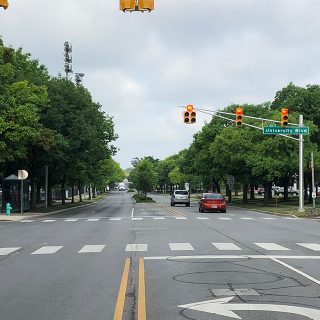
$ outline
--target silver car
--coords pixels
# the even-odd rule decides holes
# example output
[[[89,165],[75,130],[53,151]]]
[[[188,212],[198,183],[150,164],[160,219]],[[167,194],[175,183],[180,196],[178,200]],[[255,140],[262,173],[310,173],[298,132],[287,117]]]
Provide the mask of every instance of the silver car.
[[[189,207],[190,205],[190,196],[188,191],[186,190],[174,190],[173,194],[171,196],[171,206],[175,206],[175,204],[184,204]]]

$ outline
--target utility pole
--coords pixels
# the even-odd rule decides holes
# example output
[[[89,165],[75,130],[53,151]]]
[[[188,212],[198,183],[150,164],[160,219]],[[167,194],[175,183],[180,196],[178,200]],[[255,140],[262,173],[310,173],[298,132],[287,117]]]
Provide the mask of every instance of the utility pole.
[[[69,42],[65,42],[64,45],[64,70],[66,74],[66,79],[68,80],[70,72],[71,73],[73,73],[72,66],[72,46]]]
[[[299,207],[298,211],[301,212],[305,212],[304,205],[304,181],[303,154],[303,140],[304,142],[303,134],[300,134],[299,137]],[[299,115],[299,127],[303,127],[303,115]]]
[[[314,167],[314,156],[312,151],[311,153],[311,164],[312,182],[312,194],[313,206],[312,211],[313,215],[315,215],[317,214],[316,205],[316,199],[317,191],[315,187]]]

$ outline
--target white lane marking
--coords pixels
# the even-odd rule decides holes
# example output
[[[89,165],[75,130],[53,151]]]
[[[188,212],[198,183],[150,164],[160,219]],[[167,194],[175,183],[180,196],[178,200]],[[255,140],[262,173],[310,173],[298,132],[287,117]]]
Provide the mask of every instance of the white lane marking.
[[[295,272],[311,281],[319,285],[320,285],[320,280],[318,280],[299,270],[289,265],[288,264],[281,261],[276,258],[274,258],[270,259],[278,263]]]
[[[291,250],[287,248],[282,246],[275,243],[256,243],[254,244],[266,250],[273,251],[288,251]]]
[[[120,221],[123,219],[121,218],[110,218],[109,221]]]
[[[144,219],[140,217],[135,217],[137,218],[131,218],[132,221],[140,221]]]
[[[262,219],[267,220],[276,220],[276,218],[270,217],[265,217]]]
[[[5,255],[7,255],[11,253],[20,249],[22,248],[20,247],[12,247],[10,248],[0,248],[0,256]]]
[[[249,217],[242,217],[239,219],[244,220],[253,220],[253,218]]]
[[[218,217],[219,220],[233,220],[231,218],[223,217]]]
[[[132,209],[131,217],[133,218],[134,214],[134,212],[135,208]]]
[[[169,243],[170,249],[173,251],[190,251],[195,250],[193,246],[189,243]]]
[[[312,243],[297,243],[298,245],[314,251],[320,251],[320,244]]]
[[[37,255],[44,254],[53,254],[55,253],[62,248],[64,247],[62,246],[44,246],[33,252],[31,254]]]
[[[26,223],[30,223],[36,220],[24,220],[19,222]]]
[[[41,221],[45,223],[55,222],[57,220],[48,219],[46,220]]]
[[[86,245],[80,249],[79,252],[80,253],[97,253],[102,251],[105,247],[105,245]]]
[[[64,221],[69,222],[75,222],[79,220],[80,219],[67,219]]]
[[[185,220],[188,218],[184,217],[173,217],[177,220]]]
[[[153,217],[153,220],[165,220],[165,218],[163,217]]]
[[[87,219],[86,221],[91,222],[95,222],[101,220],[97,218],[89,218],[91,219]]]
[[[205,217],[196,217],[196,219],[203,220],[209,220],[209,218]]]
[[[283,219],[290,220],[299,220],[299,218],[293,217],[283,217]]]
[[[129,252],[136,251],[147,251],[148,249],[148,244],[127,244],[126,249],[125,251]]]
[[[242,249],[233,243],[211,243],[219,250],[242,250]]]
[[[211,260],[220,259],[274,259],[281,259],[304,260],[320,260],[320,256],[313,256],[315,255],[307,256],[300,256],[280,255],[190,255],[186,256],[154,256],[144,257],[145,260],[169,260],[170,262],[170,259],[175,260],[190,260],[213,259]]]

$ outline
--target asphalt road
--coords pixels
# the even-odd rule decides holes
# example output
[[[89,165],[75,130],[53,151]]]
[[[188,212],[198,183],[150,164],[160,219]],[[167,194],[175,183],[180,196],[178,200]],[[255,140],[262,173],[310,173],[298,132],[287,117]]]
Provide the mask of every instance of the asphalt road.
[[[170,207],[169,196],[154,196],[157,204],[133,204],[127,192],[114,192],[97,204],[40,219],[0,223],[0,320],[51,320],[56,319],[71,320],[135,320],[215,319],[220,320],[232,319],[293,320],[320,319],[320,222],[305,219],[287,218],[233,208],[229,208],[226,214],[218,213],[199,213],[195,202],[189,207],[180,206]]]

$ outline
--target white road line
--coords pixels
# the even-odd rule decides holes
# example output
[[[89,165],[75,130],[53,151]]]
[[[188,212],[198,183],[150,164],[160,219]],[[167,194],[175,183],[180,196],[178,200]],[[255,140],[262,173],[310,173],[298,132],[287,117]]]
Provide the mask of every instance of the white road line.
[[[314,251],[320,251],[320,244],[310,243],[297,243],[297,245],[301,246]]]
[[[293,217],[283,217],[283,219],[290,220],[299,220],[299,218]]]
[[[219,220],[233,220],[231,218],[223,217],[218,217]]]
[[[188,218],[184,217],[173,217],[177,220],[185,220]]]
[[[145,251],[149,250],[148,249],[148,244],[127,244],[126,249],[125,251],[129,252],[136,251],[140,252]]]
[[[169,243],[170,249],[173,251],[191,251],[195,250],[193,246],[189,243]]]
[[[209,220],[209,218],[205,217],[196,217],[196,219],[203,220]]]
[[[282,246],[275,243],[256,243],[254,244],[266,250],[273,251],[288,251],[291,250],[287,248]]]
[[[131,216],[133,219],[134,213],[135,208],[133,206]]]
[[[91,219],[87,219],[86,221],[91,222],[95,222],[100,220],[101,219],[93,218],[89,218]]]
[[[110,218],[109,221],[120,221],[123,219],[121,218]]]
[[[80,219],[67,219],[64,221],[69,222],[75,222],[79,220]]]
[[[105,247],[105,245],[86,245],[80,249],[79,252],[80,253],[97,253],[102,251]]]
[[[170,259],[175,260],[190,260],[213,259],[211,260],[220,259],[274,259],[280,259],[303,260],[320,260],[320,256],[313,256],[315,255],[307,256],[299,256],[279,255],[190,255],[186,256],[154,256],[144,257],[145,260],[169,260],[170,262]]]
[[[311,281],[319,285],[320,285],[320,280],[318,280],[299,270],[279,260],[275,258],[270,259],[278,263],[295,272]]]
[[[33,252],[31,254],[35,255],[46,254],[53,254],[55,253],[62,248],[64,247],[62,246],[44,246]]]
[[[233,243],[211,243],[219,250],[242,250],[242,249]]]
[[[48,220],[42,220],[41,222],[47,223],[54,222],[57,220],[46,219]]]
[[[239,219],[244,220],[253,220],[253,218],[247,217],[242,217]]]
[[[276,220],[276,218],[270,217],[265,217],[262,219],[267,220]]]
[[[139,218],[137,217],[135,218],[131,218],[132,221],[140,221],[144,219],[140,217]]]
[[[163,217],[153,217],[153,220],[165,220],[165,218]]]
[[[36,220],[23,220],[19,222],[24,223],[30,223]]]
[[[20,247],[12,247],[10,248],[0,248],[0,256],[5,255],[7,255],[11,253],[20,249],[22,248]]]

